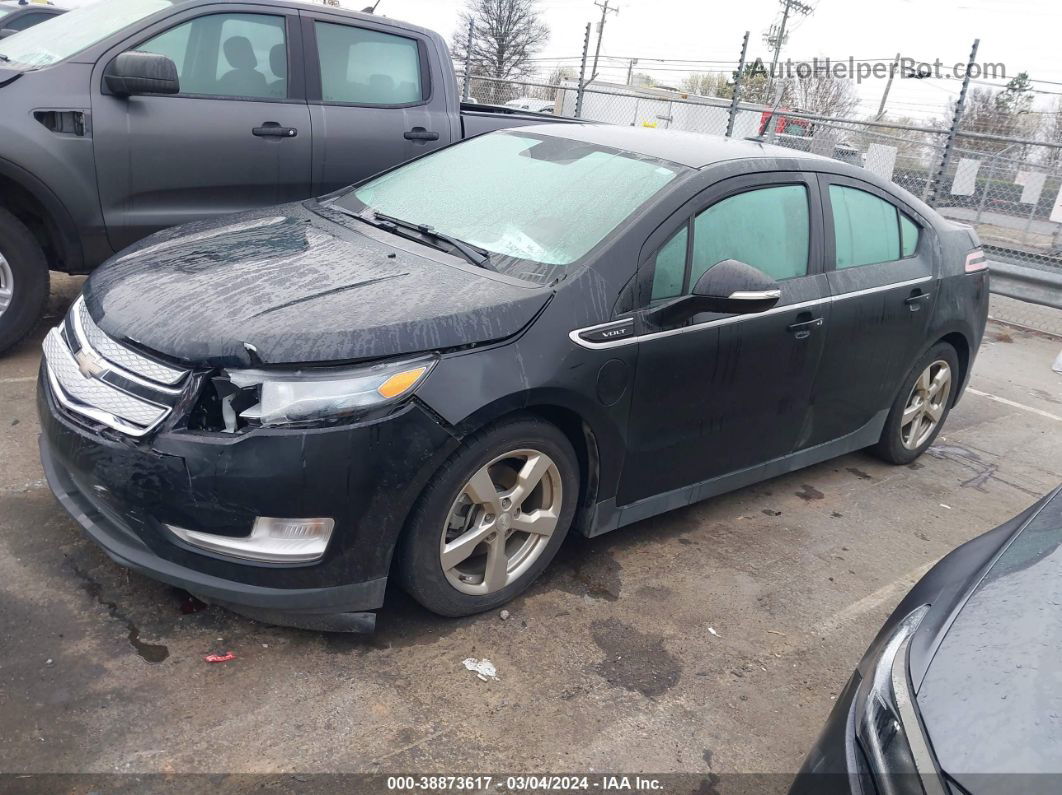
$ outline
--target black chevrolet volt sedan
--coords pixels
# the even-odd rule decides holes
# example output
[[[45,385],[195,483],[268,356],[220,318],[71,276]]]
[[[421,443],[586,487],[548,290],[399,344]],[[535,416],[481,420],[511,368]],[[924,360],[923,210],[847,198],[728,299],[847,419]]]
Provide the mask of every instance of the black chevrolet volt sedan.
[[[161,232],[116,256],[93,274],[63,323],[46,337],[39,392],[42,460],[52,490],[93,539],[121,564],[262,620],[328,629],[368,629],[391,576],[429,610],[452,617],[490,609],[521,593],[546,568],[571,528],[590,536],[867,446],[891,462],[909,463],[932,442],[967,382],[987,316],[988,274],[975,232],[944,219],[915,197],[860,168],[761,144],[685,133],[593,125],[542,125],[485,135],[438,151],[325,197]]]
[[[789,792],[793,795],[878,795],[885,793],[924,795],[1055,794],[1062,785],[1062,664],[1058,655],[1062,634],[1062,487],[1011,520],[949,553],[911,590],[885,624],[841,694],[825,728]]]

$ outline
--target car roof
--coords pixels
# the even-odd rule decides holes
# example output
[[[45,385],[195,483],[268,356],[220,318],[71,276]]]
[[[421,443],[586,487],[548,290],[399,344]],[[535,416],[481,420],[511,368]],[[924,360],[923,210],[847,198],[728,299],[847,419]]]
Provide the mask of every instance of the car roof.
[[[682,131],[600,124],[545,124],[519,127],[519,130],[606,146],[699,169],[724,161],[749,158],[779,158],[807,160],[831,163],[836,162],[829,158],[753,141]]]

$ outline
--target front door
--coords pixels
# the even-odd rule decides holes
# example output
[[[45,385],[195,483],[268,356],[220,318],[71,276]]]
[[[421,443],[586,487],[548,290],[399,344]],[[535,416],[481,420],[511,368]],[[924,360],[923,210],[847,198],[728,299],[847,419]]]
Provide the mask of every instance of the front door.
[[[933,242],[928,227],[913,208],[899,206],[895,198],[876,187],[854,179],[820,174],[824,211],[825,253],[832,299],[831,320],[816,393],[817,423],[807,445],[829,441],[858,431],[871,423],[880,424],[900,385],[929,341],[924,338],[936,298]]]
[[[254,13],[238,11],[191,16],[184,14],[160,24],[102,58],[93,76],[93,143],[100,199],[111,245],[118,250],[163,227],[243,210],[310,197],[311,129],[301,76],[301,45],[297,12],[271,6],[267,14],[257,5]],[[125,49],[164,54],[176,63],[180,84],[180,94],[118,97],[106,91],[102,75],[110,61]]]
[[[327,193],[445,145],[452,140],[451,119],[456,116],[456,108],[448,108],[444,86],[433,84],[429,63],[439,60],[432,41],[412,31],[407,35],[396,35],[394,27],[383,28],[365,20],[352,25],[349,17],[303,11],[303,24],[308,56],[307,90],[314,132],[313,179],[315,195]]]
[[[704,270],[725,259],[735,259],[757,267],[780,282],[782,297],[776,307],[761,314],[735,315],[703,314],[676,328],[639,327],[637,368],[629,425],[628,450],[617,501],[620,506],[784,457],[798,446],[814,423],[811,399],[829,317],[829,294],[825,275],[821,273],[821,218],[815,177],[793,172],[753,175],[726,180],[709,189],[650,237],[643,255],[642,281],[647,307],[688,292]]]

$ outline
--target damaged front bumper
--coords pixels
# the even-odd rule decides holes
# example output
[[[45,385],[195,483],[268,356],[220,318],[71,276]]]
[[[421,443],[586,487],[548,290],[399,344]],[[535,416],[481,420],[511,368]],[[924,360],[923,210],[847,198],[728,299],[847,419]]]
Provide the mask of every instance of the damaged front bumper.
[[[392,552],[417,494],[458,441],[427,412],[412,402],[386,418],[363,423],[308,429],[261,429],[236,435],[182,431],[161,432],[147,439],[133,439],[106,429],[89,427],[56,403],[46,376],[39,379],[38,406],[41,422],[40,453],[48,484],[66,510],[114,561],[156,579],[187,590],[204,600],[269,623],[335,631],[370,631],[383,600]],[[246,536],[257,516],[327,516],[335,519],[335,529],[321,560],[308,564],[273,564],[239,560],[190,547],[175,536],[166,525],[231,536]]]

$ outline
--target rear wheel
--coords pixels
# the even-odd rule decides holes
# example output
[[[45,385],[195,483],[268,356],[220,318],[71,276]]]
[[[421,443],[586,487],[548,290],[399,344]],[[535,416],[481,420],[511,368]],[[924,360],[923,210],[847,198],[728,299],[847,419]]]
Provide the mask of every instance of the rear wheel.
[[[520,418],[498,424],[469,438],[436,476],[418,503],[398,554],[399,571],[404,588],[427,609],[445,616],[469,615],[501,605],[525,590],[552,560],[570,527],[579,495],[579,468],[571,443],[557,427],[535,418]]]
[[[43,253],[32,233],[14,216],[0,207],[0,353],[17,344],[28,334],[41,314],[48,295],[49,283],[49,273]]]
[[[946,343],[938,343],[912,368],[891,409],[880,439],[874,450],[878,456],[891,463],[906,464],[916,459],[931,445],[939,432],[950,410],[953,395],[958,386],[959,371],[957,354],[952,346]]]

